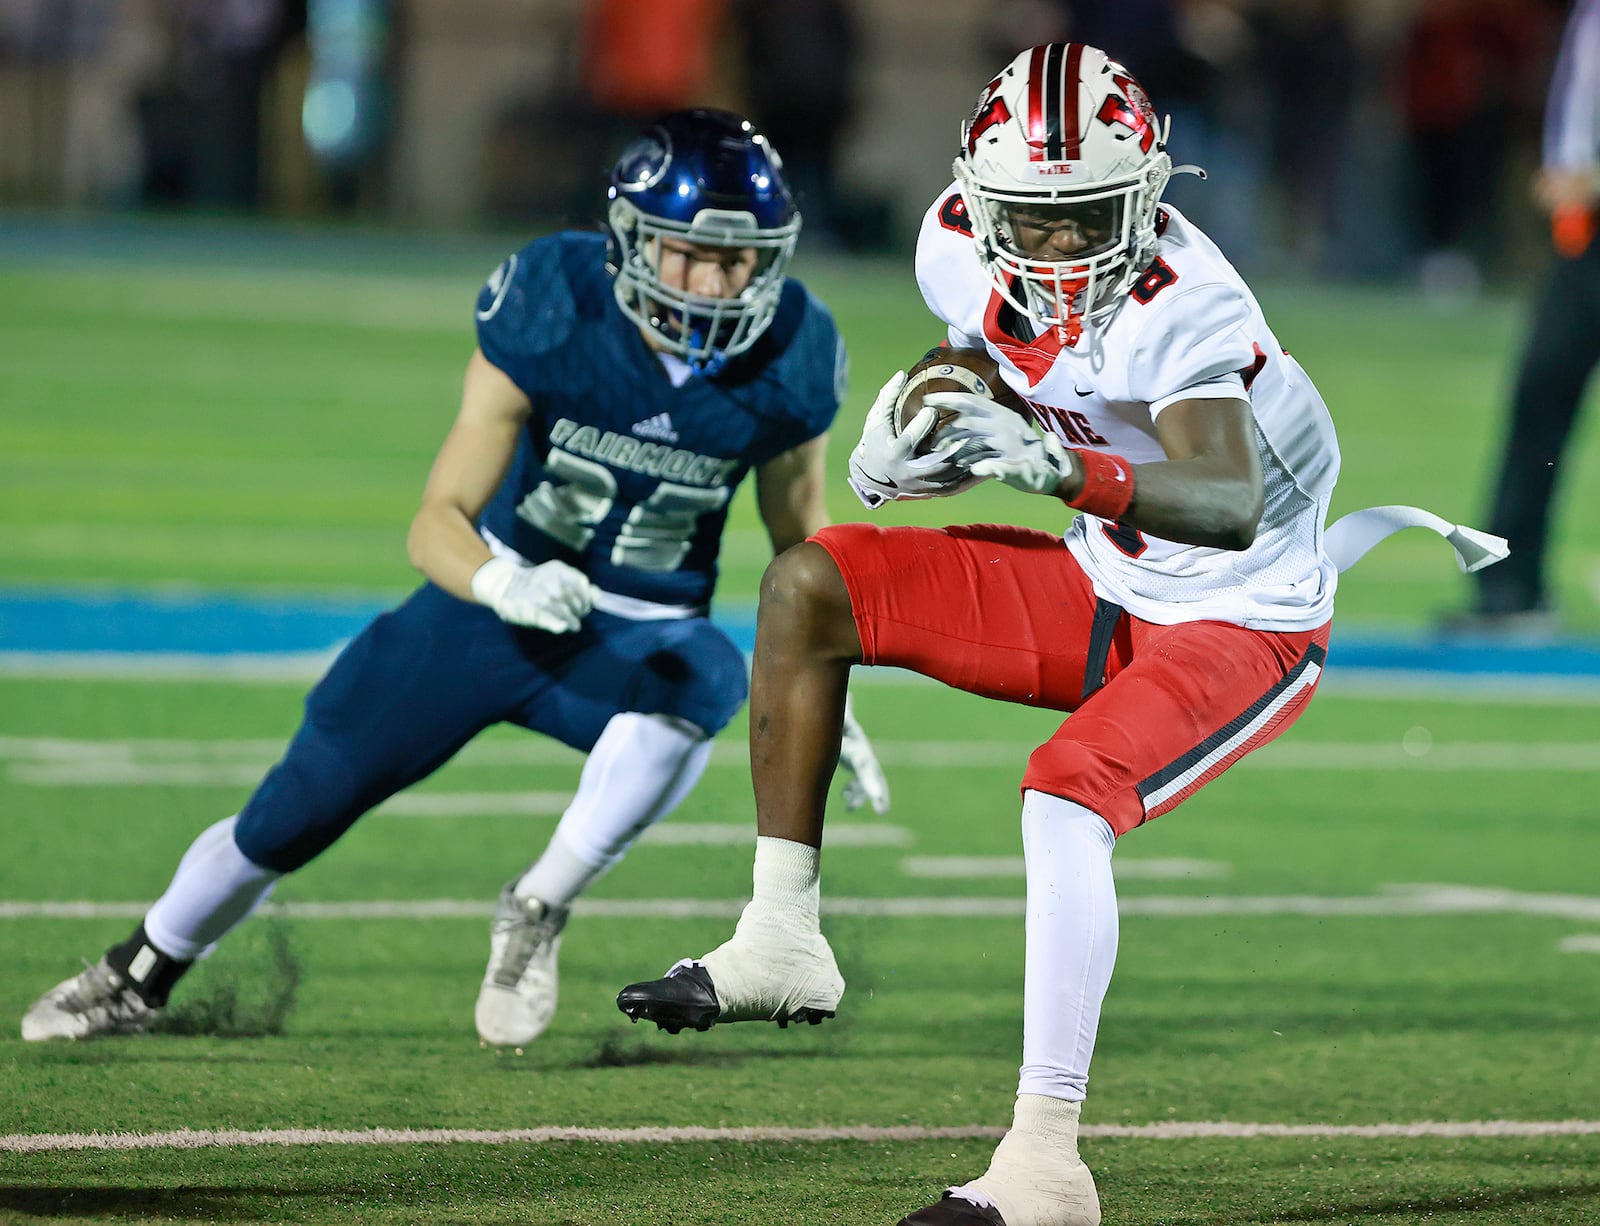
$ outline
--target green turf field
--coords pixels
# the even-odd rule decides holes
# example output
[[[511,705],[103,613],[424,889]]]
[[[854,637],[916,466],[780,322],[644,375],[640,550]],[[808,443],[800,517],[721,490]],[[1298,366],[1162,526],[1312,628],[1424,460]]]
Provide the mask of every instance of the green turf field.
[[[271,246],[225,231],[187,242],[176,230],[159,261],[103,258],[115,244],[63,243],[60,255],[0,264],[0,582],[191,583],[237,587],[406,587],[410,582],[403,533],[433,454],[449,425],[472,338],[471,309],[478,283],[513,240],[456,247],[276,239]],[[1495,300],[1447,312],[1384,290],[1274,286],[1261,294],[1279,338],[1315,378],[1338,422],[1345,461],[1334,514],[1375,503],[1415,502],[1456,520],[1480,519],[1512,356],[1524,323],[1518,302]],[[806,263],[803,253],[797,270],[833,307],[852,351],[852,391],[832,440],[839,473],[878,385],[942,337],[918,299],[908,262]],[[1412,531],[1370,556],[1341,591],[1340,615],[1366,621],[1419,622],[1464,600],[1466,589],[1435,537]],[[1571,457],[1553,548],[1559,599],[1576,629],[1600,632],[1600,432],[1585,429]],[[768,554],[747,493],[738,498],[725,558],[725,596],[748,596]],[[1008,490],[983,487],[963,497],[957,518],[1018,520],[1057,526],[1047,511]],[[953,503],[893,508],[895,521],[946,522]],[[861,514],[840,476],[831,505],[841,519]]]
[[[578,758],[511,732],[489,736],[416,792],[440,803],[378,813],[278,892],[282,912],[249,923],[179,989],[175,1032],[73,1045],[22,1045],[15,1023],[32,998],[126,933],[195,832],[236,809],[296,723],[302,682],[124,681],[0,677],[0,1086],[0,1221],[531,1222],[552,1225],[888,1223],[980,1170],[1009,1111],[1020,1047],[1021,939],[1017,778],[1053,718],[920,684],[864,683],[856,700],[896,790],[886,818],[833,812],[824,860],[825,922],[850,986],[838,1019],[816,1028],[732,1027],[674,1037],[629,1025],[611,1003],[619,986],[723,940],[749,883],[750,799],[740,723],[725,733],[706,780],[675,817],[596,887],[567,930],[560,1011],[550,1033],[521,1056],[478,1049],[470,1019],[497,887],[541,847],[556,818],[525,798],[572,789]],[[1600,824],[1600,716],[1592,704],[1459,694],[1379,698],[1338,684],[1336,660],[1326,690],[1290,734],[1118,848],[1122,941],[1084,1118],[1108,1223],[1600,1224]],[[493,250],[415,254],[385,273],[363,259],[264,259],[213,244],[168,261],[16,261],[0,277],[0,582],[402,591],[404,529],[470,347],[470,298]],[[1461,519],[1475,514],[1519,313],[1511,302],[1444,316],[1379,292],[1278,290],[1266,295],[1282,340],[1317,377],[1343,429],[1346,479],[1335,509],[1410,500]],[[901,268],[826,266],[801,271],[833,301],[855,351],[856,386],[845,416],[858,417],[884,372],[917,356],[931,335]],[[1341,587],[1341,612],[1359,621],[1416,624],[1465,593],[1438,539],[1415,532],[1383,545]],[[1574,466],[1558,549],[1563,600],[1577,625],[1600,629],[1592,586],[1600,550],[1600,448],[1592,428]],[[725,593],[748,596],[765,554],[747,496],[730,542]],[[177,1130],[326,1130],[321,1142],[190,1147],[152,1136]],[[21,1136],[94,1133],[142,1136],[148,1148],[25,1150]],[[1014,518],[1019,496],[978,490],[962,517]],[[350,1135],[373,1129],[462,1130],[433,1139]],[[1235,1135],[1238,1124],[1304,1126],[1304,1135]],[[895,517],[933,521],[948,508],[920,506]],[[313,904],[372,904],[331,918]],[[1544,1136],[1514,1125],[1568,1121]],[[841,482],[835,513],[856,514]]]

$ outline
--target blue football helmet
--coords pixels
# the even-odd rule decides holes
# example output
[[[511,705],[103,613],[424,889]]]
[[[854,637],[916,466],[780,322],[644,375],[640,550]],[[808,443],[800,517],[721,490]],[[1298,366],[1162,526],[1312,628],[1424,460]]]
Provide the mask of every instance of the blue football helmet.
[[[714,373],[730,358],[748,350],[773,320],[802,221],[787,186],[778,154],[750,122],[730,112],[693,108],[669,113],[628,145],[615,164],[608,193],[616,299],[624,314],[659,337],[661,347],[704,373]],[[663,283],[659,274],[659,242],[667,236],[702,245],[755,249],[757,268],[741,293],[727,300],[699,295]]]

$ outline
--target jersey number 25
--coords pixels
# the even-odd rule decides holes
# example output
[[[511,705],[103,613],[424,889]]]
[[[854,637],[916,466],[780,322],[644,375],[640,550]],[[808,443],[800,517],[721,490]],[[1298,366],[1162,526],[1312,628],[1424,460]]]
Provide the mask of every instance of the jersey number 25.
[[[661,481],[647,500],[634,506],[619,529],[609,557],[612,565],[665,573],[677,569],[687,557],[700,517],[727,504],[730,492],[727,487],[694,487]],[[575,551],[587,550],[598,526],[615,506],[617,490],[616,478],[606,466],[552,446],[544,462],[548,478],[533,489],[518,506],[518,516]]]

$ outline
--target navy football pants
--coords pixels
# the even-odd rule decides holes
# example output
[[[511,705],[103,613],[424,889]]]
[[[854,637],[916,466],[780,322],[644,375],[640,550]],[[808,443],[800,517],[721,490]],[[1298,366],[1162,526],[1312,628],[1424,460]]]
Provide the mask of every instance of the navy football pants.
[[[379,616],[345,649],[306,699],[304,719],[281,761],[271,769],[240,814],[234,835],[242,853],[259,866],[293,872],[329,847],[367,810],[436,770],[484,728],[499,722],[515,723],[587,752],[612,716],[624,711],[677,716],[713,735],[727,725],[745,699],[748,685],[744,655],[708,618],[635,622],[594,610],[573,634],[560,635],[506,625],[491,611],[426,584],[396,609]]]

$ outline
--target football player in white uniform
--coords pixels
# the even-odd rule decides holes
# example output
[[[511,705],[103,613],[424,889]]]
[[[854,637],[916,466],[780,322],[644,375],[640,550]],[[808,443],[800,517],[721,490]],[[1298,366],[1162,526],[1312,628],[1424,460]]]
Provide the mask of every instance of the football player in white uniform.
[[[1169,809],[1290,725],[1309,701],[1323,669],[1338,570],[1395,527],[1423,523],[1451,537],[1465,567],[1494,559],[1493,542],[1409,507],[1357,512],[1331,541],[1323,527],[1340,460],[1329,413],[1302,368],[1280,348],[1251,292],[1214,244],[1159,197],[1172,171],[1162,124],[1137,80],[1098,49],[1052,43],[1023,52],[984,88],[964,129],[955,182],[928,210],[917,249],[917,280],[951,347],[984,350],[1044,430],[976,390],[925,394],[921,415],[901,425],[906,376],[896,374],[879,396],[851,462],[851,481],[864,502],[944,496],[990,478],[1080,510],[1065,536],[995,525],[935,529],[836,524],[776,559],[763,581],[750,713],[758,834],[753,897],[728,943],[618,997],[623,1012],[673,1029],[739,1020],[819,1021],[836,1009],[844,984],[818,922],[823,796],[839,743],[846,679],[855,663],[903,666],[975,693],[1075,714],[1031,757],[1021,786],[1027,901],[1023,1058],[1014,1120],[985,1173],[903,1220],[902,1226],[1088,1226],[1101,1220],[1096,1189],[1077,1149],[1078,1117],[1119,926],[1110,858],[1116,838]]]

